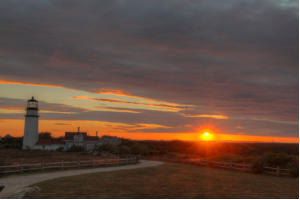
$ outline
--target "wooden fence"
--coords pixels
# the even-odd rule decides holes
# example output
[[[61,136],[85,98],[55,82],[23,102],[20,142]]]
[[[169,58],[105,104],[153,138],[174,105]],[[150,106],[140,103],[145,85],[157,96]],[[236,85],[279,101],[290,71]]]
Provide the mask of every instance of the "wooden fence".
[[[75,168],[94,167],[113,166],[131,164],[135,164],[139,162],[139,158],[137,157],[130,157],[132,158],[117,159],[113,159],[93,160],[81,160],[71,161],[49,162],[43,162],[26,164],[22,163],[16,164],[17,165],[0,166],[0,174],[19,173],[31,171],[35,171],[49,169],[60,169]]]
[[[252,170],[252,166],[249,164],[234,163],[228,162],[220,162],[202,159],[196,161],[194,160],[173,159],[172,159],[161,159],[159,160],[173,162],[196,165],[200,166],[211,167],[221,168],[225,169],[242,171],[247,172],[251,172]],[[272,175],[281,176],[290,176],[290,174],[289,169],[283,169],[278,166],[278,167],[275,168],[271,167],[264,167],[264,173]]]

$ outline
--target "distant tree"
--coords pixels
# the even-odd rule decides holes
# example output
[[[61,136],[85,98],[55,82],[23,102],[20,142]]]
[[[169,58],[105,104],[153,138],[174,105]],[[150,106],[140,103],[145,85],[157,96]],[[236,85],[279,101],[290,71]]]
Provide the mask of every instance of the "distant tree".
[[[0,142],[2,148],[10,148],[21,149],[22,147],[22,138],[20,138],[9,136],[5,136],[7,137],[3,137]]]
[[[85,149],[81,146],[74,145],[70,147],[67,151],[68,152],[83,152],[84,150]]]
[[[40,133],[39,134],[39,138],[42,139],[51,139],[52,137],[51,138],[51,133],[49,132],[42,132]]]

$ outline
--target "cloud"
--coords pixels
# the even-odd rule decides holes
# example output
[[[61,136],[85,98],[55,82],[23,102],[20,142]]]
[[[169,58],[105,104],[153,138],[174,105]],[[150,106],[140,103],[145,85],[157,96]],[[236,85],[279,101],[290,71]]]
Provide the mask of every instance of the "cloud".
[[[0,79],[0,84],[6,84],[21,85],[27,85],[36,86],[51,87],[61,88],[64,86],[56,85],[49,84],[39,83],[32,83],[28,82],[14,81]]]
[[[119,108],[107,107],[97,106],[98,109],[99,107],[99,111],[104,111],[119,112],[134,113],[141,113],[140,111],[127,109]]]
[[[96,91],[100,94],[108,94],[118,96],[127,97],[131,98],[144,100],[153,102],[154,101],[164,102],[165,104],[175,106],[173,107],[180,106],[180,104],[169,102],[161,100],[145,97],[134,95],[130,93],[123,90],[115,89],[110,89],[104,88],[102,89],[97,89]],[[186,105],[189,106],[193,106],[191,105]]]
[[[183,114],[184,117],[189,117],[202,118],[206,118],[221,119],[229,119],[229,117],[227,116],[221,115],[217,115],[201,114],[194,115],[188,114]]]
[[[85,96],[76,96],[72,97],[74,99],[89,100],[101,102],[106,102],[116,104],[128,104],[146,106],[141,108],[137,107],[135,108],[138,109],[148,109],[159,108],[164,109],[166,109],[161,111],[178,112],[184,109],[187,105],[186,106],[177,104],[170,103],[170,104],[166,102],[168,104],[154,103],[144,103],[129,101],[125,101],[117,99],[107,98],[97,98]]]
[[[78,108],[66,108],[58,103],[49,109],[77,113],[71,116],[64,114],[42,113],[49,118],[87,118],[91,119],[106,118],[110,120],[142,123],[144,122],[174,127],[163,131],[184,130],[188,127],[195,128],[210,120],[224,132],[237,133],[234,127],[241,126],[246,134],[261,134],[298,136],[299,85],[299,46],[299,30],[298,1],[272,0],[229,0],[225,2],[214,0],[191,1],[171,0],[162,1],[156,0],[139,0],[75,1],[71,4],[67,1],[18,1],[2,0],[0,4],[0,44],[1,85],[12,84],[46,86],[45,93],[53,87],[63,87],[99,93],[110,97],[91,100],[100,104],[102,111],[89,111]],[[220,120],[209,117],[194,117],[200,113],[215,115],[222,113],[230,118],[226,120]],[[5,107],[20,106],[7,101]],[[144,110],[140,107],[157,109],[155,110]],[[156,112],[165,109],[173,112]],[[49,105],[42,105],[48,110]]]

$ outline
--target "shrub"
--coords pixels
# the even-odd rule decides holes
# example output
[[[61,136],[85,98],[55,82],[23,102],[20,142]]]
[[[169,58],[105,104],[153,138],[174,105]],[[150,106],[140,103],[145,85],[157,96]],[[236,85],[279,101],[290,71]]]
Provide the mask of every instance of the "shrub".
[[[4,148],[7,148],[22,149],[22,138],[6,137],[7,138],[3,138],[0,143],[2,144],[0,145]]]
[[[122,145],[118,147],[118,150],[119,154],[124,155],[131,154],[131,148],[129,146],[125,145]]]
[[[263,158],[259,158],[253,162],[251,166],[251,168],[252,172],[257,173],[263,173],[264,170],[265,162]]]
[[[0,157],[0,166],[3,166],[5,164],[4,159],[5,158]]]
[[[135,154],[136,155],[145,155],[149,154],[149,149],[147,145],[137,143],[135,144],[131,147],[131,153]]]
[[[100,145],[100,146],[96,148],[98,152],[106,152],[114,154],[118,154],[119,152],[119,150],[117,146],[112,144],[104,144]]]
[[[297,157],[298,158],[293,158],[288,164],[287,166],[289,170],[291,175],[295,177],[298,177],[299,175],[299,158]]]
[[[52,139],[51,134],[50,132],[43,132],[39,133],[39,139]]]
[[[59,148],[55,150],[59,152],[60,152],[64,151],[64,147],[59,147]]]
[[[279,167],[283,168],[287,167],[287,163],[289,163],[293,158],[294,157],[285,153],[268,153],[263,156],[263,160],[264,160],[267,166],[275,167],[279,166]]]
[[[262,173],[264,169],[262,169],[266,166],[271,167],[275,167],[279,166],[281,168],[291,168],[291,172],[292,170],[294,174],[297,174],[298,172],[298,163],[296,160],[295,156],[286,154],[287,153],[267,153],[255,160],[252,165],[252,171],[256,173]]]
[[[67,152],[80,152],[84,151],[84,148],[82,146],[72,145],[74,146],[70,146],[72,147],[68,149]]]

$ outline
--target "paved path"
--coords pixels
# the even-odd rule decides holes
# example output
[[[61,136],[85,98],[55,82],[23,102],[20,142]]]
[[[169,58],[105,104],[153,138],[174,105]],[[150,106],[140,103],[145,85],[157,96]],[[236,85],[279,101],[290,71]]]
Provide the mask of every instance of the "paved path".
[[[104,172],[120,170],[126,170],[139,168],[157,166],[163,163],[159,161],[149,161],[143,160],[139,162],[141,163],[131,165],[111,167],[99,168],[86,169],[82,169],[62,171],[53,172],[27,175],[15,175],[2,178],[0,178],[0,185],[5,185],[4,191],[0,192],[0,198],[8,198],[13,195],[17,193],[22,192],[25,188],[29,186],[43,181],[57,178],[84,174],[100,172]]]

